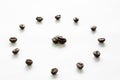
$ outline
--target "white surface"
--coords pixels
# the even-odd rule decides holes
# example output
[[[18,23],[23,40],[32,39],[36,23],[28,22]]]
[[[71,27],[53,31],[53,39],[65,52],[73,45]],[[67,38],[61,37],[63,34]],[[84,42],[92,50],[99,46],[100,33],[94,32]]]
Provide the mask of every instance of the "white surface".
[[[0,79],[3,80],[120,80],[120,57],[119,59],[120,53],[120,24],[120,0],[0,0],[0,57]],[[51,38],[57,35],[61,35],[67,38],[67,42],[65,46],[56,46],[51,43]],[[50,69],[56,66],[59,70],[57,77],[52,77],[50,73]],[[76,62],[83,62],[85,66],[82,72],[78,71],[76,67]],[[100,50],[101,54],[100,60],[95,60],[95,59],[92,53],[95,50]],[[18,39],[16,45],[12,46],[9,41],[10,36],[16,36]],[[25,63],[26,58],[31,58],[34,62],[32,67],[28,68]],[[104,46],[99,45],[97,41],[98,37],[105,37],[106,41]],[[16,47],[20,48],[19,55],[15,56],[10,52]],[[44,19],[42,24],[38,24],[35,20],[36,16],[42,16]],[[54,16],[61,13],[62,17],[60,22],[55,22]],[[78,25],[76,25],[72,22],[73,17],[79,17],[80,20]],[[18,27],[21,23],[26,25],[25,31],[21,32]],[[98,26],[96,33],[92,33],[90,29],[92,25]]]

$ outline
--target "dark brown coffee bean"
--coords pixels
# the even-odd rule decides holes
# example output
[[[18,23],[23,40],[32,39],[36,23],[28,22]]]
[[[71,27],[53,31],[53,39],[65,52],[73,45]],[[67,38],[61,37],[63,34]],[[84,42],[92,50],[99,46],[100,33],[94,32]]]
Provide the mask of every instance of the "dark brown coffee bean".
[[[59,20],[61,17],[61,15],[56,15],[55,18],[57,20]]]
[[[60,44],[64,44],[66,41],[66,39],[61,36],[60,37],[59,35],[58,40]]]
[[[82,69],[84,66],[84,64],[80,62],[79,61],[76,65],[78,69]]]
[[[93,54],[96,58],[99,58],[100,54],[100,52],[98,51],[94,51]]]
[[[74,19],[73,17],[73,21],[76,23],[78,23],[79,19],[80,18],[75,17]]]
[[[57,44],[58,42],[58,38],[57,40],[55,36],[54,38],[52,38],[53,43]]]
[[[96,31],[97,26],[92,26],[91,29],[92,31]]]
[[[99,43],[104,43],[105,42],[105,38],[98,38]]]
[[[22,31],[25,27],[25,25],[24,24],[20,24],[19,26]]]
[[[33,61],[30,59],[26,59],[26,62],[25,63],[29,66],[33,64]]]
[[[12,43],[15,43],[17,40],[17,38],[15,37],[10,37],[9,41]]]
[[[19,48],[15,48],[12,52],[13,54],[17,54],[18,53],[20,49]]]
[[[52,68],[51,70],[51,74],[54,75],[56,75],[58,71],[58,69],[56,68]]]
[[[36,17],[36,19],[38,22],[42,22],[43,18],[41,17]]]
[[[56,36],[58,40],[63,39],[63,36],[60,36],[58,35]]]

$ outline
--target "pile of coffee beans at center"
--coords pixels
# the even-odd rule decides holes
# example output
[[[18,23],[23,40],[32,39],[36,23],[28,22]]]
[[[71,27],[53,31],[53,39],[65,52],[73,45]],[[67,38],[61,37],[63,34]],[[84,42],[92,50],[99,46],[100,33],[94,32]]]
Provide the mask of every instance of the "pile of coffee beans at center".
[[[52,39],[53,43],[58,44],[58,43],[61,44],[65,44],[67,40],[65,40],[67,39],[63,37],[58,35],[58,36],[53,37]]]

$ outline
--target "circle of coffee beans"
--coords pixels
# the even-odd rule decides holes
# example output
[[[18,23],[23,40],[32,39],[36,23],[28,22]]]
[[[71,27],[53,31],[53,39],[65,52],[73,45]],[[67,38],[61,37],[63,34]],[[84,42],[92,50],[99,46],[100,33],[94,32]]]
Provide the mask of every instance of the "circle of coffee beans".
[[[52,42],[55,44],[65,44],[67,41],[67,39],[62,36],[56,35],[58,36],[56,36],[52,38]],[[84,66],[84,63],[80,62],[78,62],[77,64],[76,62],[76,67],[80,70],[82,70]],[[58,73],[58,69],[56,68],[52,68],[51,70],[51,74],[54,75],[56,75]],[[26,59],[25,63],[29,66],[31,66],[33,63],[32,59]],[[101,53],[98,51],[94,51],[93,53],[94,57],[99,58]],[[9,40],[11,43],[16,43],[17,39],[16,37],[10,37]],[[21,50],[18,48],[14,48],[16,49],[12,50],[12,52],[14,55],[19,54],[17,53]],[[100,43],[104,43],[106,39],[104,38],[98,38],[98,42]],[[41,16],[37,17],[36,18],[37,22],[42,22],[43,21],[43,17],[39,17]],[[25,29],[25,25],[24,24],[20,24],[19,27],[22,31],[23,30]],[[73,20],[75,23],[78,23],[79,19],[78,17],[74,17]],[[61,16],[62,15],[56,15],[55,18],[56,20],[60,20]],[[96,31],[97,26],[92,26],[91,29],[92,31]]]

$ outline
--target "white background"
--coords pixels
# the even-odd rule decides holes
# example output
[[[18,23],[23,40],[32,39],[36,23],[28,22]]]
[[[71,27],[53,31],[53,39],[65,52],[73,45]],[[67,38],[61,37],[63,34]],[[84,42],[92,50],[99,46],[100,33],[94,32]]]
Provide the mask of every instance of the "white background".
[[[120,42],[120,0],[0,0],[0,65],[0,79],[3,80],[120,80]],[[57,35],[61,35],[67,38],[67,43],[63,46],[61,45],[57,46],[52,43],[51,38]],[[101,53],[100,60],[95,59],[92,52],[98,49]],[[17,44],[13,45],[10,44],[9,39],[12,35],[18,38]],[[55,67],[59,69],[57,76],[53,77],[50,73],[51,68]],[[81,72],[76,67],[76,62],[83,62],[85,66]],[[25,60],[28,58],[32,59],[34,63],[31,67],[26,67]],[[99,45],[97,39],[100,37],[105,37],[106,41],[104,45]],[[20,48],[19,55],[14,56],[11,51],[15,48]],[[62,19],[58,22],[55,21],[54,16],[61,13]],[[38,16],[42,16],[44,19],[42,23],[37,23],[35,19]],[[73,23],[73,17],[79,17],[80,21],[77,25]],[[94,33],[91,32],[90,27],[94,25],[98,26],[97,27],[97,31]],[[19,24],[25,24],[26,26],[25,31],[20,31]]]

